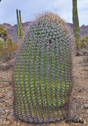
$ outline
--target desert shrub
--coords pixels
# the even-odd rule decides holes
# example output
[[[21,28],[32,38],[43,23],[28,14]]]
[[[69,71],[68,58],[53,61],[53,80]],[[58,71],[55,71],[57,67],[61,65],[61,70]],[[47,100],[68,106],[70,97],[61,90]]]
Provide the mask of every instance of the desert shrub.
[[[88,35],[82,38],[81,39],[81,48],[87,47],[86,46],[84,43],[85,41],[88,46]]]
[[[6,62],[6,61],[10,60],[12,55],[14,51],[18,48],[17,43],[13,43],[12,39],[8,36],[8,32],[7,31],[2,24],[1,26],[0,24],[0,61]]]

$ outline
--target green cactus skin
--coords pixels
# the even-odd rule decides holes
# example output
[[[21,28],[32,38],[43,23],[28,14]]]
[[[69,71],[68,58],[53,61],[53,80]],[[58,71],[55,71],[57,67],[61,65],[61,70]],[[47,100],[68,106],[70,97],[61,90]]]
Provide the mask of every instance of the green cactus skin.
[[[21,10],[18,11],[18,9],[16,9],[17,19],[17,29],[18,39],[19,39],[23,37],[23,31],[21,18]],[[18,14],[18,12],[19,12],[19,13]]]
[[[72,51],[71,44],[72,42],[70,36],[67,31],[66,27],[67,27],[63,20],[59,17],[52,13],[48,12],[46,13],[41,15],[33,21],[23,42],[17,54],[16,61],[14,67],[13,73],[14,95],[14,111],[16,116],[23,121],[30,123],[39,123],[54,122],[58,120],[62,120],[67,117],[68,113],[68,109],[69,97],[71,91],[72,83]]]
[[[16,9],[17,19],[17,28],[18,40],[20,37],[20,31],[19,18],[18,9]]]
[[[73,0],[73,4],[72,2],[73,6],[73,27],[75,36],[75,40],[77,49],[80,49],[81,44],[80,43],[80,36],[79,23],[78,15],[77,6],[77,0]]]
[[[20,36],[22,39],[23,35],[23,30],[22,25],[21,14],[21,10],[19,10],[19,20],[20,24],[19,22],[20,28]]]

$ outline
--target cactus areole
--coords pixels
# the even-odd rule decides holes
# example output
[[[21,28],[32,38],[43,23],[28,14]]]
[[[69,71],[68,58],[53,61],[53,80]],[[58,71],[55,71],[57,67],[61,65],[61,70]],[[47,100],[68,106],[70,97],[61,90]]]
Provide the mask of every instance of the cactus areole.
[[[16,60],[13,71],[14,96],[14,111],[16,116],[21,120],[25,122],[32,123],[43,123],[54,122],[58,120],[62,120],[66,118],[68,114],[69,102],[69,98],[71,90],[72,84],[72,58],[73,52],[72,45],[73,39],[72,41],[71,36],[68,31],[68,27],[65,22],[56,15],[50,12],[46,12],[46,13],[39,15],[32,23],[17,54],[16,59]]]

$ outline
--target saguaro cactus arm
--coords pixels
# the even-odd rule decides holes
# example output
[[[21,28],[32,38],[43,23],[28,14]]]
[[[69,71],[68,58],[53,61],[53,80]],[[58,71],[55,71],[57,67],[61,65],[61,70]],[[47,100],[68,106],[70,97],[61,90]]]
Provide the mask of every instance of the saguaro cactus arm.
[[[16,9],[17,19],[17,30],[18,40],[20,37],[20,29],[19,18],[18,9]]]
[[[80,36],[79,23],[78,15],[77,6],[77,0],[73,0],[72,2],[73,6],[73,26],[75,38],[76,45],[77,49],[79,49],[81,44],[80,43]]]
[[[22,25],[21,14],[21,10],[19,10],[19,19],[20,29],[20,33],[21,39],[23,36],[23,30]]]

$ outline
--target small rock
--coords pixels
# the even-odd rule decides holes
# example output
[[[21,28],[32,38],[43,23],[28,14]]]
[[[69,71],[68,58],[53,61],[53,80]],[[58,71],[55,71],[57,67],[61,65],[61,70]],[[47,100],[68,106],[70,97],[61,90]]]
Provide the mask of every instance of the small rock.
[[[9,120],[4,123],[7,125],[11,124],[11,123]]]
[[[3,98],[4,97],[0,92],[0,98]]]
[[[84,120],[84,124],[87,124],[86,120]]]
[[[2,61],[0,61],[0,66],[2,66]]]
[[[8,116],[7,117],[8,120],[14,121],[15,117],[10,115]]]
[[[7,115],[8,117],[11,113],[9,110],[7,113]]]
[[[78,122],[80,123],[84,123],[84,122],[83,118],[79,118]]]
[[[1,116],[0,119],[1,124],[2,123],[5,122],[6,118],[5,116]]]
[[[84,104],[84,108],[87,109],[88,109],[88,104]]]
[[[0,114],[1,116],[4,112],[3,109],[0,108]]]
[[[55,126],[55,124],[53,123],[51,123],[47,126]]]

